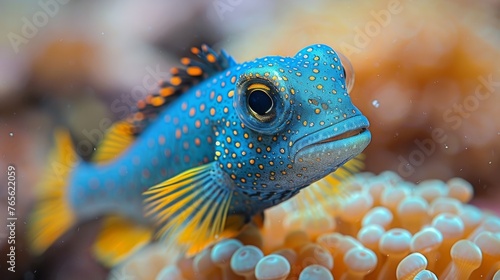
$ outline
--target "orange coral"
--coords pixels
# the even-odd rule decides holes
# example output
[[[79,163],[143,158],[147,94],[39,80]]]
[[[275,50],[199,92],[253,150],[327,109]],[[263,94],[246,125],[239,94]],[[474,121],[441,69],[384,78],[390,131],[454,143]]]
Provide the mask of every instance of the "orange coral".
[[[224,240],[191,259],[175,259],[173,252],[161,252],[162,244],[153,244],[150,248],[154,253],[144,251],[113,271],[141,279],[213,279],[314,279],[438,279],[473,279],[491,279],[496,272],[499,276],[500,260],[500,217],[484,212],[473,206],[466,204],[472,197],[472,186],[465,180],[456,177],[446,182],[436,180],[426,180],[417,185],[404,181],[394,173],[386,172],[376,176],[367,173],[359,175],[344,185],[353,191],[332,213],[328,204],[312,205],[306,209],[293,209],[296,205],[289,201],[266,212],[267,219],[261,232],[254,227],[250,227],[234,239]],[[300,193],[295,199],[304,199]],[[336,198],[331,198],[336,204],[340,201]]]

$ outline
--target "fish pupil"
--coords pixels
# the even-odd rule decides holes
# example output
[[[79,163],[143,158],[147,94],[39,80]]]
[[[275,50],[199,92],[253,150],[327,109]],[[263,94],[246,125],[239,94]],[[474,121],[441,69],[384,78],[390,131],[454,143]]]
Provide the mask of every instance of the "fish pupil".
[[[250,93],[250,94],[248,98],[248,105],[256,114],[260,115],[264,115],[269,112],[270,112],[273,106],[273,101],[269,95],[269,94],[262,90],[255,90]]]

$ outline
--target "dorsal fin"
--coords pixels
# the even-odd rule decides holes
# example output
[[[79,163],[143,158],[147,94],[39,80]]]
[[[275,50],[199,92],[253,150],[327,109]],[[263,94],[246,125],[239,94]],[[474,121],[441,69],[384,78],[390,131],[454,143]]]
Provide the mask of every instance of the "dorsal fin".
[[[137,135],[141,133],[148,124],[155,120],[157,115],[171,102],[176,99],[179,95],[187,91],[197,84],[219,72],[234,66],[236,63],[233,58],[224,51],[217,53],[207,45],[203,44],[200,48],[195,47],[191,48],[191,53],[195,55],[194,59],[183,57],[181,60],[182,68],[175,67],[170,70],[172,76],[169,81],[160,82],[159,91],[148,95],[143,99],[138,101],[136,109],[133,113],[123,120],[114,124],[107,132],[105,137],[97,147],[95,152],[92,157],[93,162],[103,163],[112,160],[122,153],[134,140]]]
[[[186,57],[181,58],[182,68],[176,67],[171,69],[172,76],[169,81],[160,82],[160,89],[156,92],[148,95],[142,100],[138,101],[137,106],[137,110],[130,116],[129,121],[134,125],[134,134],[139,134],[168,104],[174,100],[181,94],[187,91],[197,84],[215,74],[231,67],[236,64],[233,58],[224,51],[218,53],[203,43],[200,48],[195,47],[191,48],[191,53],[196,56],[194,59]]]

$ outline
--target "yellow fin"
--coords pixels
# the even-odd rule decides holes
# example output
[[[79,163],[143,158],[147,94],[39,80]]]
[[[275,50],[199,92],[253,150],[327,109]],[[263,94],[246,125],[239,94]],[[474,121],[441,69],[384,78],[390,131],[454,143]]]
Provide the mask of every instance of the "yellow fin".
[[[151,188],[145,192],[146,215],[153,217],[158,228],[157,237],[161,237],[173,246],[178,246],[186,251],[188,257],[199,252],[219,239],[235,236],[245,223],[244,217],[237,215],[227,216],[233,193],[230,188],[233,184],[232,180],[220,170],[217,163],[213,162],[186,171]]]
[[[121,121],[114,124],[110,127],[101,143],[97,147],[95,152],[92,156],[92,161],[95,162],[102,163],[114,159],[130,146],[130,144],[136,139],[133,133],[134,127],[132,124],[125,120],[126,121]]]
[[[68,185],[68,178],[74,165],[78,162],[78,158],[73,148],[71,136],[68,131],[57,130],[55,134],[55,147],[51,153],[50,158],[50,162],[45,173],[45,177],[37,188],[36,193],[37,200],[33,211],[29,219],[28,230],[28,238],[30,245],[30,249],[36,254],[41,254],[63,234],[72,226],[76,218],[66,197]]]
[[[144,225],[138,225],[138,224],[118,216],[110,216],[105,218],[103,228],[93,246],[93,252],[99,261],[104,265],[108,267],[111,267],[119,263],[147,244],[152,238],[153,232],[152,228]]]
[[[294,197],[287,202],[285,202],[285,207],[290,206],[295,212],[316,215],[315,211],[322,211],[327,208],[329,212],[336,209],[340,206],[340,202],[348,196],[351,190],[350,185],[346,183],[351,176],[361,171],[364,167],[364,154],[359,154],[359,155],[345,163],[345,164],[332,173],[303,189]]]
[[[265,219],[264,212],[262,212],[257,214],[252,217],[252,222],[259,228],[263,228]]]

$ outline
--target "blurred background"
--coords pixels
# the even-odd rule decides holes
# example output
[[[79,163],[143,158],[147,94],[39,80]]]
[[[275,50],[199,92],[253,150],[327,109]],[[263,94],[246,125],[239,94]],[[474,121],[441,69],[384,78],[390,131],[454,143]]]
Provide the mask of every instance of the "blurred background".
[[[302,48],[313,43],[328,44],[347,56],[355,67],[356,81],[351,96],[353,101],[370,120],[373,140],[366,152],[366,170],[376,173],[391,169],[407,180],[415,182],[435,178],[444,180],[460,176],[474,185],[476,195],[472,203],[481,208],[500,214],[500,66],[500,0],[475,1],[385,0],[368,1],[320,0],[308,1],[222,0],[162,1],[158,0],[138,1],[124,0],[88,1],[68,0],[1,1],[0,6],[0,190],[0,220],[7,223],[7,165],[14,164],[17,170],[16,209],[16,273],[6,273],[7,231],[5,225],[0,228],[0,279],[105,279],[107,271],[93,261],[89,249],[100,222],[92,221],[75,228],[41,258],[32,258],[25,245],[26,217],[34,200],[34,187],[41,178],[52,143],[54,127],[69,127],[77,140],[79,154],[84,158],[90,157],[97,135],[104,132],[104,123],[123,118],[139,97],[156,88],[156,81],[168,77],[170,67],[179,65],[179,58],[188,54],[190,46],[206,43],[218,49],[223,48],[240,62],[267,55],[293,55]]]

